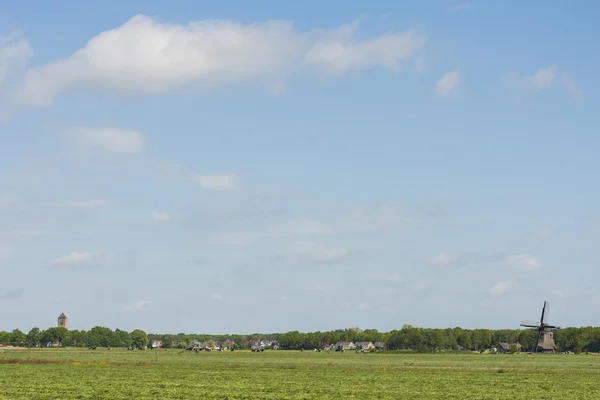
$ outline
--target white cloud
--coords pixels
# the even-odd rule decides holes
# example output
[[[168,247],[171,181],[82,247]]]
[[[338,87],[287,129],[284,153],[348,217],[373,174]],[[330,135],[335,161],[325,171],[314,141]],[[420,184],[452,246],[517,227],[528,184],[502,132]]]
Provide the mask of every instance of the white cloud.
[[[451,5],[450,4],[449,8],[455,11],[462,11],[470,9],[474,7],[475,6],[471,3],[465,2],[466,3],[462,3]]]
[[[281,94],[285,92],[286,87],[284,82],[278,81],[280,82],[275,82],[269,85],[268,88],[269,93],[276,96]]]
[[[215,174],[205,175],[200,174],[193,176],[186,179],[188,182],[195,183],[199,185],[205,190],[231,190],[236,188],[237,182],[237,176],[234,174]]]
[[[49,231],[41,229],[22,229],[18,230],[15,230],[13,233],[17,236],[26,236],[33,237],[49,235],[50,233]]]
[[[493,296],[499,296],[503,294],[510,288],[513,286],[513,283],[508,281],[500,281],[491,289],[490,294]]]
[[[436,94],[439,96],[445,96],[449,95],[457,90],[459,86],[461,77],[459,71],[452,71],[447,73],[438,80],[435,87]]]
[[[508,257],[508,262],[517,268],[528,271],[535,270],[542,268],[542,264],[539,259],[531,255],[527,254],[515,254],[517,255],[512,255]]]
[[[93,256],[91,252],[71,252],[71,253],[61,256],[55,259],[50,262],[51,265],[59,266],[66,265],[78,265],[87,263],[91,261]]]
[[[222,295],[218,294],[212,294],[211,298],[214,300],[219,301],[221,301],[223,299]]]
[[[374,306],[370,303],[366,302],[362,302],[357,305],[356,308],[357,311],[364,311],[371,310],[373,307]]]
[[[143,137],[138,131],[108,127],[81,127],[72,127],[65,132],[65,137],[74,144],[79,146],[86,147],[97,148],[111,152],[128,154],[141,152],[143,145]]]
[[[21,37],[19,32],[14,31],[6,35],[0,35],[0,85],[6,81],[14,71],[25,67],[27,63],[33,55],[33,52],[27,39]]]
[[[537,70],[534,74],[525,76],[515,73],[508,74],[504,79],[506,85],[520,95],[537,93],[547,89],[555,85],[562,85],[573,97],[577,97],[581,95],[581,90],[576,84],[572,76],[566,72],[561,70],[555,65]]]
[[[152,211],[152,218],[158,221],[169,221],[171,218],[169,214],[165,212],[156,211]]]
[[[148,309],[152,304],[152,302],[148,300],[140,300],[133,303],[123,306],[121,309],[125,311],[143,311]]]
[[[463,255],[459,253],[457,254],[452,254],[442,253],[437,256],[422,261],[426,264],[435,265],[448,265],[452,264],[457,263],[464,260]]]
[[[392,33],[365,40],[354,39],[358,24],[344,25],[332,31],[320,30],[304,33],[295,32],[289,22],[275,21],[245,25],[225,20],[192,21],[187,25],[163,22],[144,15],[136,15],[121,26],[101,33],[91,39],[71,56],[27,71],[24,87],[19,98],[21,102],[39,106],[51,105],[56,95],[65,91],[81,88],[98,89],[146,94],[161,93],[184,87],[207,88],[215,85],[270,79],[311,67],[333,73],[379,66],[397,70],[401,63],[426,46],[427,38],[419,32]]]
[[[264,228],[253,231],[227,233],[225,232],[211,234],[208,240],[211,244],[244,245],[262,239],[301,236],[309,236],[326,235],[332,232],[330,227],[322,223],[308,219],[298,219],[296,220],[285,220],[274,223]]]
[[[425,46],[427,38],[416,32],[408,32],[400,34],[386,34],[370,40],[355,41],[350,38],[357,27],[348,25],[340,29],[330,38],[319,40],[310,50],[306,56],[307,63],[319,66],[331,73],[339,73],[354,69],[364,69],[374,65],[386,67],[392,70],[398,70],[401,62],[411,57]]]
[[[22,74],[28,62],[34,54],[27,40],[21,36],[19,32],[12,32],[6,35],[0,35],[0,121],[9,118],[12,114],[12,108],[17,89],[13,81],[13,77],[18,76]]]
[[[407,279],[403,276],[399,274],[395,273],[390,273],[392,274],[382,274],[377,276],[376,278],[382,280],[389,282],[400,283],[406,283]]]
[[[547,88],[555,81],[556,77],[556,66],[554,65],[547,68],[536,71],[536,73],[531,76],[524,77],[524,81],[531,90],[537,92]]]
[[[409,211],[406,207],[384,204],[385,205],[355,207],[349,210],[345,211],[340,215],[336,225],[339,225],[339,230],[357,230],[374,231],[394,227],[405,224],[412,224],[420,222],[421,220],[410,215]]]
[[[391,287],[387,287],[389,288],[385,288],[380,291],[379,290],[379,294],[386,296],[391,296],[397,294],[397,288]]]
[[[317,263],[321,263],[325,264],[341,262],[349,257],[350,252],[347,248],[341,247],[327,247],[314,244],[309,244],[307,248],[302,253],[299,262]]]
[[[77,208],[91,208],[103,206],[107,203],[103,200],[95,199],[91,199],[89,200],[62,200],[49,202],[47,206],[54,207]]]
[[[0,299],[15,299],[19,298],[23,296],[25,292],[24,288],[18,288],[10,290],[9,290],[5,292],[0,292]]]

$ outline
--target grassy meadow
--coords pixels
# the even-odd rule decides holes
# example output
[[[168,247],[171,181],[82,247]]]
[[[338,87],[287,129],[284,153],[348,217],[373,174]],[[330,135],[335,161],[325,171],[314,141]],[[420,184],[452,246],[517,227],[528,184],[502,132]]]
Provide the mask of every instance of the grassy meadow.
[[[172,349],[137,351],[99,349],[92,351],[85,349],[44,349],[0,350],[0,399],[230,399],[524,399],[538,398],[561,399],[600,399],[600,354],[548,355],[412,354],[370,353],[363,354],[326,352],[270,351],[255,353],[248,351],[195,353]]]

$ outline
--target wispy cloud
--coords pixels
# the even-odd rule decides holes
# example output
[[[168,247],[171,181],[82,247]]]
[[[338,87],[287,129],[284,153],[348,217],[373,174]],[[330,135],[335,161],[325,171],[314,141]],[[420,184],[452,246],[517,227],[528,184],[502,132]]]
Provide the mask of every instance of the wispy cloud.
[[[14,289],[4,292],[0,292],[0,299],[14,299],[23,297],[25,290],[22,288],[16,288],[18,289]]]
[[[93,260],[93,254],[89,252],[73,252],[57,257],[50,262],[50,265],[55,266],[70,266],[83,265],[87,264]]]
[[[165,212],[157,211],[153,210],[151,214],[153,219],[159,221],[169,221],[171,218],[169,214]]]
[[[461,80],[461,76],[459,71],[452,71],[447,73],[438,80],[435,87],[435,91],[438,96],[447,96],[455,92],[458,88]]]
[[[78,146],[101,149],[109,152],[118,153],[138,153],[142,151],[143,145],[143,136],[137,131],[126,129],[110,127],[88,127],[81,126],[69,128],[63,135],[72,143]]]
[[[197,184],[204,190],[231,190],[236,188],[237,184],[237,176],[234,174],[213,174],[205,175],[199,174],[187,178],[186,181]]]
[[[152,304],[153,303],[149,300],[140,300],[134,302],[130,304],[128,304],[122,307],[121,310],[126,311],[130,311],[134,312],[139,311],[144,311],[149,309]]]
[[[566,89],[569,94],[574,97],[579,97],[581,94],[581,89],[577,86],[573,77],[565,71],[559,69],[557,65],[552,65],[545,68],[541,68],[531,75],[522,75],[514,72],[507,75],[503,79],[505,85],[516,93],[519,99],[526,95],[534,94],[548,89],[555,85],[559,85]]]
[[[501,281],[494,285],[490,291],[491,296],[499,296],[505,294],[509,289],[513,287],[513,283],[509,281]]]
[[[86,200],[58,200],[49,202],[47,206],[53,207],[76,208],[91,208],[100,207],[106,205],[107,203],[106,201],[98,199],[90,199]]]

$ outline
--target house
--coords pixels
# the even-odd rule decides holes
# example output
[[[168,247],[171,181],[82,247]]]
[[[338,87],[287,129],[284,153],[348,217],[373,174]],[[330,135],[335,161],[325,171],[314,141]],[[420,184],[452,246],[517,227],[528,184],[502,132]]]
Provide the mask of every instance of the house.
[[[233,348],[233,347],[235,344],[235,342],[229,339],[226,339],[222,344],[222,348],[224,349],[228,349]]]
[[[199,347],[200,342],[199,341],[195,339],[191,339],[189,342],[189,346],[192,347]]]
[[[340,341],[335,344],[334,347],[337,350],[354,350],[356,347],[354,343],[352,342],[344,342]]]
[[[325,351],[329,351],[333,348],[331,347],[333,346],[327,344],[323,345],[322,349]]]
[[[521,346],[518,342],[510,344],[508,343],[499,343],[496,347],[497,352],[500,353],[510,353],[511,346],[515,346],[518,353],[521,349],[522,345]]]
[[[358,342],[355,344],[355,348],[362,351],[370,351],[373,347],[374,349],[374,344],[371,342]]]
[[[151,345],[153,349],[154,348],[160,348],[164,345],[163,344],[162,340],[154,340]]]
[[[385,342],[375,342],[374,345],[375,349],[380,350],[384,350],[388,347],[387,346]]]

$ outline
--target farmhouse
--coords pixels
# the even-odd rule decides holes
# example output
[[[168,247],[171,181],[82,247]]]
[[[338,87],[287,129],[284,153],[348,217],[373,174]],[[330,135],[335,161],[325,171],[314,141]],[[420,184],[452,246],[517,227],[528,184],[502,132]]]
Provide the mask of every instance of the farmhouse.
[[[163,344],[162,340],[154,340],[151,345],[153,349],[154,348],[160,348],[164,345]]]
[[[385,342],[376,342],[375,341],[374,346],[377,350],[385,350],[387,347]]]
[[[356,346],[353,342],[346,342],[340,341],[335,344],[334,347],[337,350],[353,350],[357,347]]]
[[[511,344],[503,342],[504,343],[499,343],[496,347],[496,351],[499,353],[510,353],[511,346],[515,346],[517,351],[520,351],[522,346],[517,342]]]
[[[368,351],[374,348],[374,344],[371,342],[357,342],[355,345],[356,349],[364,351]]]

